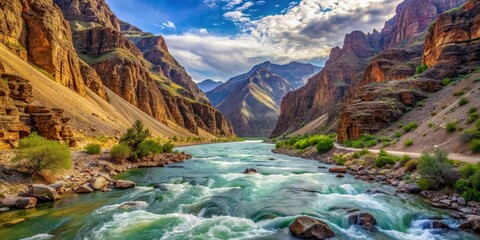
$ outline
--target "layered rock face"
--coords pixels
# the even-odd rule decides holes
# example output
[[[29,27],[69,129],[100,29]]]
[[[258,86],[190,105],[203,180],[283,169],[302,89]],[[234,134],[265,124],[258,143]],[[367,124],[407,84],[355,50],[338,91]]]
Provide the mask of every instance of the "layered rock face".
[[[176,60],[173,56],[169,53],[168,48],[162,36],[154,36],[150,37],[145,37],[138,41],[136,45],[142,52],[145,59],[157,67],[157,71],[161,72],[165,76],[171,80],[184,88],[193,94],[196,100],[204,102],[208,102],[206,95],[201,91],[186,71]]]
[[[359,31],[355,31],[345,37],[344,44],[342,48],[337,47],[332,50],[324,69],[318,74],[312,77],[305,86],[286,95],[281,104],[281,115],[271,137],[277,137],[287,132],[295,130],[324,114],[338,107],[337,105],[345,94],[350,84],[357,82],[362,78],[362,73],[368,63],[367,59],[377,54],[380,50],[380,33],[376,32],[367,35]],[[335,118],[335,114],[330,117]]]
[[[5,20],[0,23],[0,42],[3,43],[23,59],[31,62],[47,74],[54,80],[85,96],[85,86],[89,87],[92,86],[93,91],[105,98],[105,94],[101,86],[101,80],[90,77],[86,86],[85,83],[79,59],[73,45],[69,23],[64,20],[62,13],[58,7],[48,0],[28,0],[26,1],[1,1],[0,6],[1,12],[0,17]]]
[[[279,105],[283,97],[290,91],[294,89],[287,80],[265,69],[259,69],[251,74],[249,78],[237,84],[235,88],[220,104],[218,108],[225,116],[231,120],[235,133],[240,136],[249,137],[264,137],[269,135],[275,126],[280,112]]]
[[[470,1],[461,8],[453,10],[440,16],[429,31],[425,43],[425,51],[423,57],[423,63],[432,68],[430,75],[436,75],[437,78],[450,77],[469,72],[480,65],[480,1]]]
[[[277,137],[284,133],[292,131],[328,112],[331,119],[330,123],[333,125],[339,114],[340,107],[335,108],[336,103],[341,101],[346,95],[347,99],[350,94],[345,92],[349,89],[353,94],[359,88],[373,82],[381,82],[391,80],[404,80],[414,75],[416,66],[421,65],[425,33],[429,24],[445,11],[462,4],[466,0],[429,0],[423,1],[405,0],[397,7],[395,16],[384,24],[385,26],[380,33],[374,31],[367,41],[359,41],[345,40],[345,46],[341,49],[337,47],[332,50],[324,71],[310,79],[308,84],[304,87],[287,95],[282,106],[282,113],[272,137]],[[333,66],[338,66],[346,56],[347,49],[362,53],[357,55],[355,63],[345,62],[349,67],[343,71],[335,71]],[[349,120],[341,120],[339,124],[345,124]],[[371,60],[367,58],[377,55]],[[339,85],[344,86],[339,89]]]
[[[342,142],[346,140],[357,139],[363,134],[373,134],[385,128],[402,117],[406,112],[415,107],[418,102],[428,97],[427,92],[434,92],[440,90],[442,86],[440,82],[435,80],[423,79],[419,80],[415,79],[410,80],[386,82],[380,85],[368,85],[356,88],[349,96],[345,102],[338,125],[337,141]]]
[[[94,69],[105,86],[130,103],[156,119],[168,125],[170,121],[175,123],[195,134],[199,134],[199,128],[203,128],[213,134],[225,136],[232,136],[233,132],[228,121],[216,110],[210,106],[204,95],[193,82],[186,72],[168,52],[168,49],[162,37],[158,37],[142,32],[137,28],[118,20],[103,0],[93,1],[69,1],[57,0],[55,1],[62,9],[66,19],[70,20],[73,30],[73,35],[75,46],[83,60]],[[137,46],[143,47],[141,51]]]
[[[405,0],[396,7],[396,14],[393,18],[386,22],[384,29],[382,31],[382,44],[384,49],[398,47],[398,45],[408,43],[416,35],[424,31],[431,23],[435,19],[442,13],[466,2],[466,0],[425,0],[421,1],[415,0]]]
[[[426,96],[422,93],[437,91],[441,88],[440,80],[448,76],[455,76],[467,69],[471,70],[478,65],[480,46],[478,42],[478,28],[474,25],[479,23],[475,16],[480,12],[472,6],[471,11],[457,9],[441,15],[433,26],[429,29],[425,44],[418,44],[418,40],[407,41],[406,47],[387,50],[373,60],[366,70],[364,79],[351,90],[345,102],[340,119],[338,129],[338,142],[359,138],[362,134],[372,134],[388,126],[400,118],[415,105],[415,102]],[[441,12],[458,5],[463,1],[427,1],[419,3],[418,9],[436,9],[428,17],[438,16]],[[408,70],[408,66],[417,66],[422,63],[419,57],[423,55],[423,62],[434,68],[429,70],[418,78],[412,78],[414,70]],[[410,21],[414,29],[422,30],[415,26],[425,26],[424,15],[420,17],[415,24]],[[403,6],[405,10],[414,11],[412,6],[418,3],[406,1]],[[407,71],[401,71],[399,76],[391,75],[393,68],[402,68]],[[407,80],[391,82],[385,82],[389,80],[401,80],[409,77],[411,77]],[[366,85],[372,82],[383,82],[376,85]],[[404,53],[395,57],[393,52]],[[427,8],[424,4],[430,2],[431,6]],[[462,9],[468,9],[468,4]],[[406,12],[400,15],[408,15]]]
[[[33,91],[32,87],[27,80],[14,75],[4,74],[0,74],[2,81],[0,88],[0,149],[9,148],[13,147],[19,139],[26,136],[33,131],[37,131],[39,135],[46,137],[48,139],[69,142],[72,146],[76,144],[73,135],[72,130],[68,124],[69,119],[63,117],[63,110],[59,109],[49,109],[42,107],[31,105],[33,97]]]

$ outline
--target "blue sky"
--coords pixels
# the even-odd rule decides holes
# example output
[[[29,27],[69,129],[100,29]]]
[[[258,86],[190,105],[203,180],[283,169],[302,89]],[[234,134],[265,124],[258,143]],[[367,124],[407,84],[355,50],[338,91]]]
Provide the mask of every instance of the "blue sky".
[[[197,82],[208,78],[225,81],[234,76],[247,71],[254,65],[266,60],[281,64],[293,61],[306,62],[322,65],[332,47],[342,44],[344,35],[354,30],[370,31],[374,28],[381,29],[385,21],[392,17],[396,6],[401,0],[253,0],[106,0],[111,8],[119,18],[132,24],[147,32],[164,35],[171,52]]]

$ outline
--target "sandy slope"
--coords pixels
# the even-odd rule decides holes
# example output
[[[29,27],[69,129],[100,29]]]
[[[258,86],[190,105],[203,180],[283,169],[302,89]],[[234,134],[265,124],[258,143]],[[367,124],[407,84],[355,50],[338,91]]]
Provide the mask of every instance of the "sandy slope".
[[[309,123],[303,127],[293,133],[289,135],[289,137],[307,134],[314,132],[324,125],[327,122],[328,118],[328,114],[325,114],[323,115]]]
[[[7,73],[15,74],[29,80],[34,90],[34,105],[46,106],[52,108],[60,108],[65,110],[65,115],[72,119],[70,123],[74,129],[83,134],[92,136],[101,135],[119,135],[137,119],[142,120],[155,136],[171,136],[186,137],[195,136],[185,129],[178,126],[173,123],[168,126],[163,124],[131,105],[120,97],[112,92],[108,90],[108,94],[111,102],[110,104],[96,95],[91,91],[87,89],[87,96],[83,97],[78,94],[47,77],[9,51],[6,47],[0,44],[0,61],[5,67]],[[211,134],[205,134],[203,130],[202,132],[205,137],[211,138]]]

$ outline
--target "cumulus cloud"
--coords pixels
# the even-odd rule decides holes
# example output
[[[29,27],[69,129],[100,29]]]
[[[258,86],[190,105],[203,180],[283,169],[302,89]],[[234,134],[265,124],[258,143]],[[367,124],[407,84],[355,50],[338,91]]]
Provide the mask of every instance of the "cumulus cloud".
[[[166,28],[172,29],[176,29],[176,27],[174,23],[170,21],[168,21],[163,23],[162,22],[162,26]]]
[[[370,32],[374,28],[380,29],[386,21],[394,15],[395,7],[401,0],[346,0],[342,1],[334,0],[302,0],[289,6],[284,13],[264,17],[257,20],[251,20],[244,11],[252,6],[244,5],[250,1],[237,1],[233,0],[228,3],[235,2],[233,9],[223,14],[225,18],[240,24],[243,33],[235,36],[225,37],[190,32],[182,35],[169,35],[165,36],[172,52],[177,58],[192,74],[195,80],[202,80],[208,77],[224,80],[249,70],[253,65],[268,60],[278,63],[287,63],[293,61],[314,61],[327,58],[331,48],[342,44],[345,34],[355,30]]]

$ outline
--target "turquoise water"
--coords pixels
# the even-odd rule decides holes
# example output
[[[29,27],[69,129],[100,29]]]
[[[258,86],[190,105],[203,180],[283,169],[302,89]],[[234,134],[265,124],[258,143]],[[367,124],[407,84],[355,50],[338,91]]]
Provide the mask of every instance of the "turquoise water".
[[[446,213],[432,208],[420,199],[406,195],[367,194],[366,190],[373,189],[395,194],[394,188],[356,180],[350,176],[340,179],[317,166],[322,166],[319,162],[270,153],[274,145],[257,142],[243,142],[184,147],[177,149],[194,155],[193,159],[173,166],[180,168],[156,168],[131,170],[118,177],[135,181],[141,186],[135,189],[66,197],[58,203],[41,205],[35,209],[11,212],[0,215],[0,223],[16,219],[26,219],[13,226],[0,228],[0,239],[93,239],[281,239],[293,239],[287,228],[296,216],[309,215],[327,222],[337,235],[338,239],[476,239],[474,235],[454,230],[432,230],[424,229],[432,219],[445,219],[454,228],[458,223],[449,219]],[[369,232],[348,224],[348,210],[354,208],[371,213],[379,222],[377,231]],[[143,201],[142,207],[128,210],[116,209],[120,204],[128,201]],[[241,174],[247,168],[255,168],[260,174],[249,175]]]

